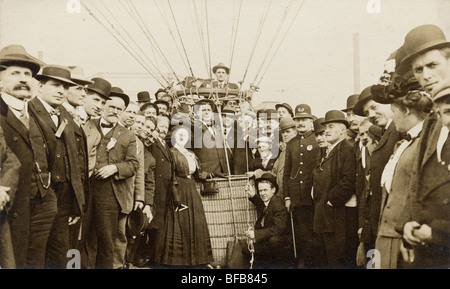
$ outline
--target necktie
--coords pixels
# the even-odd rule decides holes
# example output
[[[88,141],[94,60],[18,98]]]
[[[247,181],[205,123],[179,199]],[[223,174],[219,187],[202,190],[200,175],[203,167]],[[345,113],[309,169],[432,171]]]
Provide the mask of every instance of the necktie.
[[[104,123],[102,123],[100,124],[102,128],[111,128],[115,125],[112,123],[108,124]]]
[[[20,115],[19,119],[24,125],[28,130],[29,128],[29,118],[27,114],[25,109],[21,111],[21,115]]]
[[[261,220],[261,226],[264,227],[265,219],[265,218],[267,214],[268,209],[266,205],[263,211],[263,216]]]
[[[58,115],[59,117],[60,113],[59,109],[55,109],[53,108],[49,113],[53,121],[54,122],[56,127],[58,126],[59,120]]]

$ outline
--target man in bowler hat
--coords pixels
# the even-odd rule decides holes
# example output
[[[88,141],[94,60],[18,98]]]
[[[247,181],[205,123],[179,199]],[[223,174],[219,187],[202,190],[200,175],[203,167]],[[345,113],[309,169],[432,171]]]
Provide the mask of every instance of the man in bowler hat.
[[[25,48],[19,45],[8,45],[0,50],[0,64],[6,68],[0,72],[0,78],[3,84],[0,100],[0,123],[3,130],[6,144],[18,158],[21,165],[18,173],[19,181],[16,190],[12,187],[8,193],[14,201],[10,203],[10,206],[7,218],[9,223],[11,233],[13,252],[15,258],[16,268],[26,268],[26,262],[28,251],[28,244],[30,237],[29,227],[30,221],[30,196],[36,196],[38,191],[34,171],[33,152],[29,138],[29,116],[27,104],[27,100],[31,97],[31,87],[34,76],[38,73],[41,68],[39,63],[35,60],[26,52]]]
[[[446,111],[442,110],[448,102],[448,81],[450,81],[450,45],[441,29],[434,25],[423,25],[414,28],[406,34],[403,46],[406,55],[399,64],[403,71],[412,70],[414,76],[425,91],[430,92],[435,105],[434,110],[424,121],[420,142],[418,146],[418,156],[413,168],[410,190],[412,194],[410,203],[406,209],[405,215],[411,214],[410,218],[399,223],[397,230],[403,233],[404,243],[404,259],[419,268],[449,268],[448,217],[449,179],[449,164],[450,160],[448,156],[449,148],[448,125]],[[414,255],[411,254],[411,245],[413,249]]]
[[[230,68],[228,68],[225,64],[221,63],[220,63],[215,66],[214,66],[212,70],[216,78],[217,79],[213,81],[213,88],[224,88],[235,89],[239,89],[238,85],[234,83],[229,83],[229,76]]]
[[[374,248],[374,243],[377,235],[382,196],[381,183],[381,176],[385,166],[392,154],[396,143],[400,140],[400,135],[392,121],[392,112],[389,104],[379,102],[375,100],[372,91],[372,86],[367,86],[360,94],[357,102],[353,108],[353,112],[358,115],[367,117],[371,123],[382,128],[383,135],[378,144],[371,155],[371,170],[369,187],[370,191],[366,200],[366,204],[365,215],[361,217],[363,220],[360,242],[360,246],[364,246],[364,252]]]
[[[109,98],[106,102],[104,110],[100,119],[90,120],[92,126],[96,127],[101,136],[101,139],[96,151],[96,160],[93,173],[90,179],[90,183],[93,194],[92,200],[93,212],[93,217],[91,220],[91,228],[97,236],[96,268],[113,268],[114,244],[119,229],[119,225],[124,222],[122,221],[131,210],[133,205],[133,197],[128,189],[128,182],[133,181],[132,177],[136,174],[139,164],[137,157],[136,137],[131,131],[118,124],[119,118],[129,103],[129,97],[120,90],[109,94]]]
[[[72,117],[62,105],[65,99],[68,87],[78,85],[71,80],[70,70],[64,67],[52,65],[43,67],[42,73],[34,77],[39,81],[38,96],[29,102],[30,117],[30,138],[32,147],[46,150],[46,155],[35,154],[39,192],[42,199],[37,199],[31,214],[30,231],[34,236],[29,245],[28,264],[31,268],[57,268],[65,268],[67,261],[66,255],[71,246],[69,226],[77,223],[86,209],[85,197],[86,189],[84,173],[87,173],[86,164],[78,155],[80,149],[84,152],[84,140],[80,137],[76,137],[75,132],[79,127],[72,121]]]
[[[327,258],[327,264],[329,268],[345,268],[352,267],[347,261],[353,261],[356,257],[356,250],[353,252],[354,256],[353,260],[346,260],[346,250],[349,242],[355,242],[354,248],[356,249],[357,241],[349,239],[346,226],[348,225],[347,213],[345,205],[350,199],[354,193],[355,179],[355,157],[352,145],[346,139],[346,130],[349,126],[347,121],[343,112],[336,110],[326,112],[325,119],[322,123],[325,128],[325,138],[329,145],[326,152],[326,156],[321,160],[320,165],[315,168],[313,177],[314,185],[313,195],[315,207],[314,214],[314,230],[320,237],[320,243],[324,245]],[[354,216],[354,222],[357,222],[357,216]],[[354,228],[354,232],[355,236],[357,228]]]
[[[254,229],[245,232],[246,236],[254,241],[255,257],[255,266],[263,269],[266,265],[269,268],[280,268],[292,265],[293,257],[294,257],[289,226],[289,215],[284,206],[284,202],[282,198],[278,196],[278,186],[275,176],[269,172],[263,174],[255,180],[255,185],[257,189],[248,183],[245,189],[250,200],[256,207],[258,217],[254,225]],[[248,246],[243,246],[244,255],[249,255]]]

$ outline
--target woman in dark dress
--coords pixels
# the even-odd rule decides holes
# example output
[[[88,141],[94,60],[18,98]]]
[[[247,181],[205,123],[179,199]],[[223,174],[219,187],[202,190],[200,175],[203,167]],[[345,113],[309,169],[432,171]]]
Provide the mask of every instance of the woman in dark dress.
[[[210,237],[203,206],[198,190],[197,192],[195,177],[198,177],[201,171],[199,165],[199,161],[193,152],[185,148],[186,143],[190,140],[190,130],[184,126],[178,126],[173,130],[172,137],[172,142],[173,146],[171,149],[175,169],[176,183],[167,204],[169,209],[167,211],[165,229],[165,242],[162,263],[166,265],[187,267],[194,266],[206,265],[213,262],[212,250]]]

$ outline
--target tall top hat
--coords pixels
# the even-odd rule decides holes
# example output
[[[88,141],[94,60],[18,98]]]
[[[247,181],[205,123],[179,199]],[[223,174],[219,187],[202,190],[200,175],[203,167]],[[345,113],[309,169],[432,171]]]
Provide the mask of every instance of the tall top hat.
[[[291,106],[287,103],[279,103],[281,104],[277,104],[276,103],[275,108],[277,111],[279,107],[283,107],[286,108],[291,116],[292,117],[294,117],[293,111]]]
[[[93,81],[91,81],[85,78],[83,68],[82,68],[78,66],[68,66],[69,71],[70,69],[71,75],[71,80],[76,83],[80,85],[88,85],[93,83]]]
[[[304,118],[309,118],[313,119],[313,117],[311,114],[311,109],[309,105],[305,104],[300,104],[296,106],[295,111],[295,116],[293,117],[294,121],[295,119]]]
[[[329,123],[341,123],[345,124],[346,127],[349,128],[349,124],[345,117],[345,115],[342,111],[336,110],[329,110],[325,115],[324,121],[321,122],[322,125],[325,125]]]
[[[445,36],[442,30],[438,26],[434,25],[422,25],[413,29],[405,36],[405,40],[403,46],[406,56],[401,60],[400,67],[401,69],[406,71],[409,70],[405,67],[411,66],[411,62],[413,58],[421,54],[431,50],[446,47],[450,47],[450,42],[447,41]]]
[[[140,91],[142,92],[138,92],[137,97],[137,101],[138,103],[143,102],[148,102],[152,99],[150,99],[150,95],[148,91]]]
[[[220,63],[218,64],[215,66],[214,66],[212,70],[213,70],[213,73],[216,73],[217,69],[221,68],[226,70],[226,72],[228,75],[230,70],[227,66],[226,67],[224,63]]]
[[[92,84],[88,85],[87,89],[94,92],[98,94],[102,97],[106,99],[108,99],[110,94],[111,86],[110,82],[102,78],[92,78],[94,79],[90,79],[94,82]]]
[[[369,86],[364,89],[358,97],[358,101],[357,102],[354,106],[353,108],[353,112],[357,115],[361,116],[365,116],[364,113],[363,108],[366,102],[367,102],[372,99],[372,94],[371,92],[372,86]]]
[[[66,84],[70,86],[74,86],[77,85],[76,83],[71,80],[71,73],[69,69],[65,67],[61,66],[53,65],[48,65],[43,67],[42,73],[35,76],[36,80],[48,79],[52,79],[57,80]]]
[[[325,120],[325,118],[321,117],[322,118],[317,118],[313,123],[314,129],[314,133],[317,134],[321,133],[321,132],[325,131],[326,127],[323,125],[322,124]]]
[[[353,108],[358,101],[359,94],[352,94],[354,95],[350,95],[347,99],[346,108],[341,110],[344,112],[348,112],[353,110]]]
[[[109,97],[118,97],[123,99],[125,103],[125,107],[127,107],[130,101],[129,96],[125,94],[121,88],[117,87],[112,87],[110,90]]]
[[[41,68],[41,66],[32,56],[28,54],[23,46],[14,44],[13,45],[9,45],[3,48],[0,52],[0,65],[6,66],[6,67],[15,65],[29,68],[32,72],[33,77],[38,73]]]

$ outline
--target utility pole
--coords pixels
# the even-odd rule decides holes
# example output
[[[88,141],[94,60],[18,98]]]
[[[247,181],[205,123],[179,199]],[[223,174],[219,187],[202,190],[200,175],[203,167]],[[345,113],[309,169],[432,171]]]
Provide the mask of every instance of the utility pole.
[[[353,36],[353,52],[354,72],[354,93],[359,95],[360,91],[360,72],[359,53],[359,33],[354,33]]]

